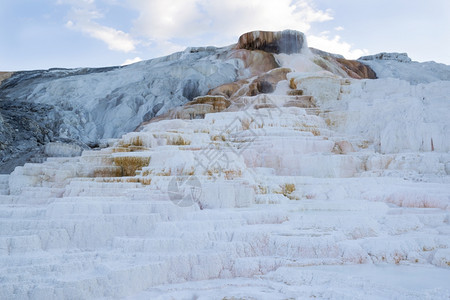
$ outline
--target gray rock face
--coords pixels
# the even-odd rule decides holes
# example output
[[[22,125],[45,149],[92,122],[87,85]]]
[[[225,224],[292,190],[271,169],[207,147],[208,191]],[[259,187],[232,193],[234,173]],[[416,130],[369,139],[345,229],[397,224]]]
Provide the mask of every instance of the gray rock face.
[[[259,50],[277,54],[282,53],[288,54],[299,53],[307,49],[306,39],[303,33],[292,30],[285,30],[277,32],[259,31],[255,31],[246,33],[240,36],[237,47],[238,49]]]
[[[15,164],[7,168],[7,162],[34,151],[41,151],[45,143],[64,140],[69,142],[76,141],[89,146],[95,146],[103,139],[116,138],[135,129],[139,124],[165,112],[170,108],[181,105],[217,86],[236,80],[240,64],[237,59],[226,59],[225,49],[209,48],[194,48],[165,57],[142,62],[128,66],[93,69],[55,69],[14,73],[10,78],[3,81],[0,87],[0,173],[10,173]]]
[[[39,153],[39,146],[44,144],[55,138],[54,133],[57,129],[59,116],[58,110],[53,106],[20,101],[2,100],[0,103],[0,117],[1,121],[0,132],[0,173],[8,173],[12,171],[15,166],[14,164],[7,164],[9,160],[14,160],[19,164],[23,163],[30,157]]]

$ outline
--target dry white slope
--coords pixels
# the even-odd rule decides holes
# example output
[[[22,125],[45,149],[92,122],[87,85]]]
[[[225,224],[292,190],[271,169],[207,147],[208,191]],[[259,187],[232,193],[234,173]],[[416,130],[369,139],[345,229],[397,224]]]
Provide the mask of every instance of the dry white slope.
[[[446,81],[415,85],[392,79],[368,80],[342,79],[328,73],[293,73],[288,74],[290,81],[316,100],[317,108],[302,108],[301,97],[286,95],[290,82],[281,81],[274,94],[240,98],[246,108],[240,111],[208,114],[201,120],[167,120],[149,124],[142,131],[126,134],[112,147],[99,151],[84,151],[81,157],[50,159],[42,164],[28,164],[1,178],[0,219],[0,298],[68,299],[115,297],[174,299],[219,299],[235,297],[262,299],[305,298],[364,299],[397,298],[420,299],[449,299],[450,291],[445,284],[450,275],[450,169],[449,106],[450,82]],[[186,189],[175,190],[173,178],[191,178]],[[293,66],[292,59],[284,57],[284,64]]]

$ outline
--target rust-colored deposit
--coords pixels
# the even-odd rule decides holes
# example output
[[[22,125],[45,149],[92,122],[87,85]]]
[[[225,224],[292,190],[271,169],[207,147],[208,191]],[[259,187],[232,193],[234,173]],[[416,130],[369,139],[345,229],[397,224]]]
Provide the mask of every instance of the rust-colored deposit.
[[[242,49],[232,50],[227,58],[233,58],[242,60],[244,64],[244,67],[239,75],[242,77],[250,77],[259,75],[275,68],[278,68],[279,66],[274,57],[273,54],[267,52],[261,51],[253,51]]]
[[[293,71],[288,68],[276,68],[266,72],[252,80],[248,79],[244,79],[233,83],[222,85],[213,89],[208,92],[209,95],[219,95],[228,98],[233,101],[235,99],[244,96],[254,96],[259,94],[270,93],[274,91],[278,82],[287,79],[286,75]]]
[[[218,96],[209,95],[205,96],[202,96],[194,98],[194,100],[190,102],[186,103],[186,106],[192,106],[204,104],[211,105],[214,112],[219,112],[224,110],[230,106],[231,102],[224,97],[222,96]]]
[[[348,75],[353,78],[358,79],[376,79],[377,77],[375,72],[368,66],[358,61],[354,60],[349,60],[340,58],[336,58],[335,60]]]

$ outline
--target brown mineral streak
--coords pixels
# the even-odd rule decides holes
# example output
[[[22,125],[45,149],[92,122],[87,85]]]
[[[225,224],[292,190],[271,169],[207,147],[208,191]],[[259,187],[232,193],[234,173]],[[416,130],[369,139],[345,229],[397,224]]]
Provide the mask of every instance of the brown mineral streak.
[[[2,82],[7,79],[11,77],[13,73],[14,72],[0,72],[0,86]]]

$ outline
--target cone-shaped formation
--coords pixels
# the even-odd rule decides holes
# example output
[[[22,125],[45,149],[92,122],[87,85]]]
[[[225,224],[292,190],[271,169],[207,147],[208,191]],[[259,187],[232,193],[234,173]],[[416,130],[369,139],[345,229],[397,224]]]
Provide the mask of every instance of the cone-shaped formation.
[[[260,50],[273,53],[287,53],[285,54],[301,53],[303,49],[307,49],[305,34],[292,30],[285,30],[283,31],[274,32],[268,31],[254,31],[246,33],[240,36],[237,48],[239,49],[256,50]]]

